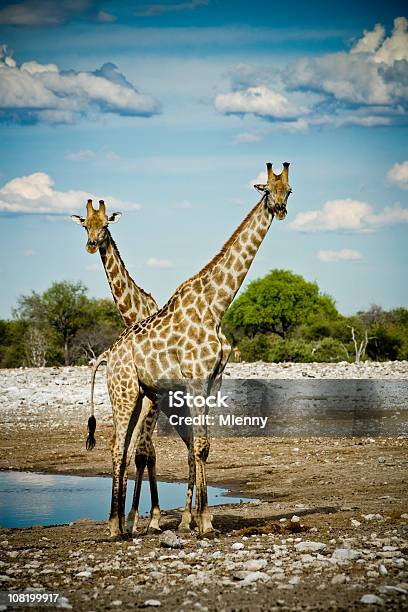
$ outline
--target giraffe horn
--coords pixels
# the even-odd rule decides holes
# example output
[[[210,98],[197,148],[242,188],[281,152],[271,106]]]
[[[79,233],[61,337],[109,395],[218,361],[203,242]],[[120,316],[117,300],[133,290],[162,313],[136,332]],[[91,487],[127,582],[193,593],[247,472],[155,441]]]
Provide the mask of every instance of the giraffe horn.
[[[87,214],[90,215],[94,211],[93,206],[92,199],[88,199],[86,207],[87,207]]]
[[[288,183],[288,174],[290,163],[288,162],[284,162],[283,165],[283,170],[281,174],[282,177],[285,182]]]
[[[274,182],[275,180],[275,175],[272,168],[272,162],[271,164],[270,162],[266,164],[267,168],[267,183],[270,184]]]
[[[103,213],[101,214],[106,214],[106,209],[105,202],[102,200],[100,200],[99,203],[99,212]]]

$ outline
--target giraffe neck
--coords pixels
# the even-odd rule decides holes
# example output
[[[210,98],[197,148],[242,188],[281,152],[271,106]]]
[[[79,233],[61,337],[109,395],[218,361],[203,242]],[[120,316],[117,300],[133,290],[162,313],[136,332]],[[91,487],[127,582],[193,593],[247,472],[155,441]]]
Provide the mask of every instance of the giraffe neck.
[[[119,253],[117,246],[108,229],[107,232],[107,237],[103,244],[99,248],[101,258],[114,300],[124,322],[127,327],[149,316],[158,310],[158,306],[152,296],[137,285],[130,276]]]
[[[183,295],[185,289],[191,288],[193,293],[202,298],[210,307],[219,322],[242,284],[253,260],[272,222],[273,215],[268,208],[266,199],[264,196],[243,221],[224,245],[221,250],[200,272],[180,288]]]

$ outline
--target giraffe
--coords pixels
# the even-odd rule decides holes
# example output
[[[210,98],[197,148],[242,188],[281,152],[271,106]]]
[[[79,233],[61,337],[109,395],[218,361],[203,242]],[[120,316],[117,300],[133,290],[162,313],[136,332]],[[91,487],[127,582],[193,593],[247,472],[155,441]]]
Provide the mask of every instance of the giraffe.
[[[135,283],[129,274],[108,228],[109,224],[118,222],[122,214],[117,212],[107,217],[105,201],[99,200],[99,209],[94,209],[92,200],[88,198],[86,219],[75,214],[71,216],[72,220],[86,229],[88,238],[86,248],[89,253],[94,253],[99,250],[102,262],[114,300],[126,327],[144,319],[158,310],[158,306],[153,297]],[[128,518],[128,524],[131,529],[136,532],[140,494],[144,471],[147,464],[152,503],[151,518],[148,530],[153,531],[159,531],[160,510],[158,498],[155,465],[156,461],[155,449],[152,440],[152,435],[155,423],[146,421],[145,426],[152,427],[151,431],[144,431],[143,444],[139,444],[135,454],[136,473],[134,494],[132,505]],[[102,363],[107,362],[108,351],[104,351],[98,358],[93,366],[91,381],[91,414],[88,424],[89,433],[86,446],[90,451],[95,446],[94,433],[96,425],[94,414],[94,383],[97,370]],[[190,452],[190,440],[183,436],[180,430],[176,428]],[[194,487],[194,478],[192,472],[189,476],[189,487]],[[193,468],[192,455],[189,462],[191,472]]]
[[[122,537],[125,531],[125,505],[128,467],[133,450],[143,435],[144,420],[153,421],[157,418],[157,398],[160,382],[166,380],[183,382],[193,396],[207,396],[220,382],[231,348],[221,330],[221,319],[240,287],[274,217],[285,219],[287,200],[292,190],[288,181],[289,163],[285,162],[280,175],[274,174],[271,163],[267,164],[267,184],[254,185],[263,195],[218,253],[202,270],[179,286],[167,303],[156,313],[124,331],[109,351],[107,370],[108,388],[113,410],[114,434],[112,449],[113,473],[111,507],[109,521],[110,536],[114,539]],[[196,492],[196,521],[200,535],[211,536],[214,532],[207,502],[206,463],[210,447],[206,429],[193,426],[193,446]],[[183,511],[182,525],[191,526],[191,498]],[[146,396],[152,401],[151,405],[144,402]]]

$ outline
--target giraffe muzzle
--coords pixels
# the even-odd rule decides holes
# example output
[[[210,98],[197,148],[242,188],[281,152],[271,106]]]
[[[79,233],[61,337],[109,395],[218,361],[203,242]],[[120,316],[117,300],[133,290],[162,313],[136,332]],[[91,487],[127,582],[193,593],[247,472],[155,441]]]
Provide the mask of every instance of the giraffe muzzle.
[[[274,207],[274,213],[278,220],[283,220],[287,216],[287,212],[286,203],[282,203],[284,204],[275,204]]]
[[[98,248],[96,241],[88,241],[86,245],[86,248],[88,252],[92,254],[96,252]]]

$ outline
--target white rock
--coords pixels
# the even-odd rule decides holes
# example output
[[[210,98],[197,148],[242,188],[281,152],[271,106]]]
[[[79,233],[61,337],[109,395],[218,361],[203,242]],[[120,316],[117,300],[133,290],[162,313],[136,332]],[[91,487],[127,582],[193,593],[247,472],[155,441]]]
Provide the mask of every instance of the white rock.
[[[383,599],[374,594],[366,594],[361,597],[360,602],[364,604],[369,604],[373,605],[374,604],[379,605],[383,605],[384,603]]]
[[[310,563],[315,561],[315,557],[312,556],[314,555],[308,554],[303,554],[301,557],[302,564],[303,563]]]
[[[379,588],[379,590],[383,593],[397,593],[405,595],[408,593],[408,590],[400,586],[390,585],[385,585]]]
[[[63,596],[59,596],[57,601],[56,606],[57,608],[68,609],[72,609],[72,605],[69,604],[69,600],[65,597]]]
[[[296,585],[300,583],[300,581],[301,581],[299,576],[294,576],[289,580],[289,584],[294,585]]]
[[[244,586],[259,581],[266,582],[270,580],[270,576],[264,572],[256,571],[253,572],[249,571],[242,571],[237,573],[233,576],[242,582],[240,584]]]
[[[159,607],[161,606],[161,602],[159,600],[153,599],[148,599],[150,600],[146,600],[143,605],[146,607]]]
[[[249,571],[254,571],[252,572],[258,571],[265,568],[268,562],[264,559],[252,559],[243,563],[243,569]]]
[[[346,575],[342,574],[338,574],[333,577],[331,581],[331,584],[334,585],[344,584],[345,583],[347,579]]]
[[[312,541],[305,541],[297,543],[294,546],[297,551],[300,552],[314,552],[325,549],[327,547],[324,543]]]
[[[361,522],[359,522],[359,521],[355,519],[351,519],[351,524],[353,527],[357,527],[361,526]]]
[[[175,549],[182,548],[184,544],[182,540],[171,530],[167,530],[160,534],[159,539],[160,546],[168,548],[173,548]]]
[[[362,516],[366,521],[383,520],[383,516],[379,514],[365,514],[367,515],[362,515]]]
[[[91,577],[92,573],[91,571],[85,570],[80,572],[76,574],[75,573],[76,577],[82,577],[87,578]]]
[[[299,523],[300,521],[300,517],[296,515],[293,515],[291,518],[291,523]]]
[[[240,550],[244,549],[244,544],[239,542],[236,542],[232,544],[231,547],[233,550]]]
[[[120,600],[115,600],[111,602],[111,605],[114,606],[122,606],[122,603],[124,603]]]
[[[333,559],[343,561],[347,561],[351,560],[360,559],[362,555],[360,551],[352,549],[344,548],[338,548],[333,552],[332,557]]]
[[[379,567],[379,571],[380,575],[384,576],[388,575],[388,571],[384,565],[382,564],[380,564]]]

